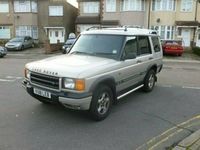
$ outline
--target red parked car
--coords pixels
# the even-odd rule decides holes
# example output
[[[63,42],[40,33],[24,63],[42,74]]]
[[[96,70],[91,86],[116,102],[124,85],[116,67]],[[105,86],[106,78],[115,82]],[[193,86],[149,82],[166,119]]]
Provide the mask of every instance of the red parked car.
[[[174,40],[163,40],[162,43],[163,53],[166,54],[170,54],[180,56],[182,55],[184,50],[182,45],[182,41]]]

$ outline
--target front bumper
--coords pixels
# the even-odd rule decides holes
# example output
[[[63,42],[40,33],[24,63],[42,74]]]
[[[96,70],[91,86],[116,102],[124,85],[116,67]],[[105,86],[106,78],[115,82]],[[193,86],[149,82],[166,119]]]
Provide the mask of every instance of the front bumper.
[[[31,83],[29,81],[25,80],[22,82],[23,86],[30,95],[37,99],[43,99],[41,100],[53,103],[60,103],[66,107],[71,109],[82,110],[89,110],[91,101],[92,99],[92,94],[88,93],[84,93],[78,94],[80,93],[74,93],[62,91],[59,92],[50,90],[35,86],[36,85],[31,85]],[[34,94],[33,90],[34,88],[38,88],[40,89],[51,93],[51,99],[47,98]]]
[[[9,50],[20,50],[22,48],[20,46],[14,47],[7,46],[6,49]]]

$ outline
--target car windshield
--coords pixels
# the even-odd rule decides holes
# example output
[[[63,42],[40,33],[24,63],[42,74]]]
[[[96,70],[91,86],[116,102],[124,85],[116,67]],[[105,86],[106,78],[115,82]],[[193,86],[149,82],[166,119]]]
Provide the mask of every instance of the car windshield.
[[[77,54],[86,54],[103,57],[114,59],[117,59],[120,53],[120,51],[123,45],[123,42],[125,38],[124,36],[114,35],[105,35],[87,34],[85,35],[81,35],[73,47],[70,52],[72,54],[76,53]]]
[[[11,42],[23,42],[23,38],[21,38],[17,37],[19,38],[14,38],[9,41]]]

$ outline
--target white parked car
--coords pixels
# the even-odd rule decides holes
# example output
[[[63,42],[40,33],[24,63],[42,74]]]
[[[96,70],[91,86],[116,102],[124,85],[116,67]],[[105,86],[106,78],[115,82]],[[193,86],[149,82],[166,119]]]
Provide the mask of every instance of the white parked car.
[[[87,110],[91,113],[91,116],[96,120],[102,120],[107,117],[110,111],[112,104],[134,91],[140,88],[147,92],[149,92],[153,90],[155,83],[157,79],[156,74],[160,72],[163,64],[162,61],[163,54],[159,36],[150,30],[144,29],[121,27],[123,28],[111,28],[91,30],[82,32],[68,54],[54,57],[26,64],[25,69],[25,79],[23,83],[28,93],[43,103],[59,103],[70,109]]]

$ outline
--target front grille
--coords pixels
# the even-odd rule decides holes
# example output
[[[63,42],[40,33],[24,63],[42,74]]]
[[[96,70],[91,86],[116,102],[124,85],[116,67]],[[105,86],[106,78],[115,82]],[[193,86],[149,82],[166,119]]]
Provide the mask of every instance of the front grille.
[[[58,91],[59,87],[59,77],[56,77],[42,74],[31,72],[30,79],[32,83],[42,86],[54,89],[57,89]]]

